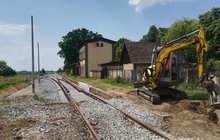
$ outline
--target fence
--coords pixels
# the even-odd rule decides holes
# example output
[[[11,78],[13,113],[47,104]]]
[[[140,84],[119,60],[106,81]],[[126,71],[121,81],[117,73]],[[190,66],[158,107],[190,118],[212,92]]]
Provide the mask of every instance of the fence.
[[[111,70],[108,70],[108,75],[106,76],[110,79],[113,79],[117,77],[123,77],[123,70],[121,69],[115,69]]]

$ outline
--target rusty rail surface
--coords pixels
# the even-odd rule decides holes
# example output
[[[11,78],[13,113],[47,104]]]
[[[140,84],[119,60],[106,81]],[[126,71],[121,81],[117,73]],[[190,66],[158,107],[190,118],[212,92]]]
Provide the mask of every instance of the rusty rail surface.
[[[100,140],[100,139],[90,123],[89,122],[84,116],[82,112],[80,110],[76,102],[69,94],[69,90],[62,84],[60,80],[62,79],[55,78],[57,79],[52,78],[51,79],[57,83],[60,87],[67,99],[70,103],[77,111],[85,123],[89,131],[89,133],[91,137],[92,140]]]
[[[62,80],[67,83],[73,87],[78,91],[83,93],[88,96],[96,100],[98,100],[114,108],[126,116],[126,117],[142,127],[143,128],[148,130],[163,138],[170,140],[174,139],[173,138],[173,136],[169,134],[163,132],[162,130],[156,129],[149,125],[145,124],[128,114],[119,109],[112,105],[107,102],[107,100],[97,95],[93,94],[90,92],[88,92],[79,87],[80,86],[74,83],[76,82],[72,82],[72,80],[68,78],[64,77],[62,77]]]

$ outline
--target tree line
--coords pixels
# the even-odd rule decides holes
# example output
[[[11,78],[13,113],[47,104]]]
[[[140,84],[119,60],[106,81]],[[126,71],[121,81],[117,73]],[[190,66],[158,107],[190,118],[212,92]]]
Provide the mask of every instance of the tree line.
[[[197,19],[193,19],[185,18],[177,20],[169,27],[157,27],[153,24],[149,29],[149,31],[139,40],[142,42],[165,43],[184,35],[194,31],[202,27],[206,30],[206,37],[209,47],[208,58],[220,60],[220,47],[220,8],[214,8],[204,13],[199,15]],[[67,35],[63,36],[61,41],[58,44],[61,50],[58,53],[59,57],[64,58],[64,69],[68,69],[69,66],[75,63],[79,62],[79,50],[82,44],[87,40],[102,37],[100,33],[90,31],[84,28],[70,31]],[[129,39],[124,38],[120,38],[115,45],[115,60],[120,61],[121,54],[123,47],[125,41],[129,41]],[[194,53],[192,53],[191,47],[186,51],[189,60],[196,60]]]

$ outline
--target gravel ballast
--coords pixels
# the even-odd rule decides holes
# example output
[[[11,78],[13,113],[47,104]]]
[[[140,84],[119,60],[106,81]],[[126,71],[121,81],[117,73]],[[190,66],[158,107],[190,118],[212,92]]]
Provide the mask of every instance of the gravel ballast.
[[[122,140],[120,139],[127,140],[135,140],[158,139],[162,139],[161,137],[157,136],[149,131],[146,130],[140,127],[134,123],[128,120],[127,119],[122,113],[108,105],[102,103],[95,100],[89,100],[91,101],[83,102],[80,106],[80,107],[82,111],[94,127],[94,128],[102,140],[103,139],[109,139]]]
[[[132,116],[136,118],[140,121],[145,124],[150,125],[154,127],[160,128],[162,124],[163,121],[161,117],[159,117],[147,109],[143,108],[141,108],[131,103],[130,102],[123,99],[112,99],[107,102],[109,103],[115,107]]]

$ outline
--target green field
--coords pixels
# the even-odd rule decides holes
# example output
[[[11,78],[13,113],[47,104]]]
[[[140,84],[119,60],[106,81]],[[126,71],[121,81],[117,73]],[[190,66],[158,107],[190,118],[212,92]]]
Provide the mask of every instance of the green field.
[[[9,88],[10,87],[16,86],[23,83],[27,83],[30,82],[31,78],[31,75],[23,74],[19,74],[15,76],[11,76],[3,77],[5,76],[0,76],[0,90],[4,90]]]

